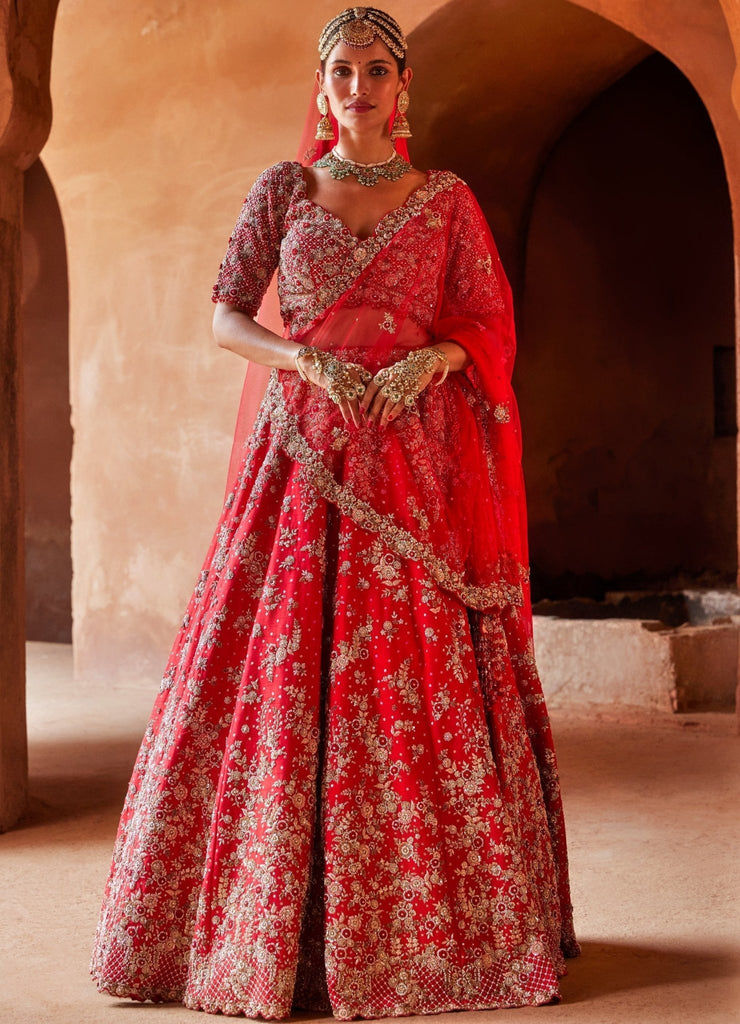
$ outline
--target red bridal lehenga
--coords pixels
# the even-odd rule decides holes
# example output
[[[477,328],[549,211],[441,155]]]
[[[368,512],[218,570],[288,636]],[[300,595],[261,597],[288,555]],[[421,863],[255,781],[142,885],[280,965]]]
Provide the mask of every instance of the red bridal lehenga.
[[[213,295],[254,316],[276,266],[286,335],[376,369],[435,339],[456,339],[470,355],[471,367],[422,392],[414,410],[385,428],[347,426],[325,393],[288,371],[274,372],[173,651],[128,790],[97,935],[92,971],[101,990],[123,998],[176,1001],[211,1012],[269,1018],[287,1017],[293,1009],[331,1010],[341,1020],[544,1003],[556,998],[565,955],[575,955],[561,801],[551,733],[533,658],[518,420],[510,383],[514,338],[509,290],[485,221],[467,186],[450,172],[436,172],[364,240],[307,197],[300,163],[282,163],[263,173],[246,200]]]

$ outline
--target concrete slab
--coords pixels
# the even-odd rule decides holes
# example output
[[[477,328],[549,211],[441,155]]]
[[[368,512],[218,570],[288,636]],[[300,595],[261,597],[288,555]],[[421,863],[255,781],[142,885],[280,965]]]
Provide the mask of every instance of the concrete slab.
[[[585,701],[607,704],[632,705],[658,710],[671,710],[670,695],[675,685],[671,651],[660,630],[660,623],[633,619],[570,619],[536,615],[534,619],[535,654],[546,698],[550,707]]]
[[[545,695],[551,707],[583,701],[679,712],[734,711],[738,681],[738,634],[740,620],[729,616],[725,622],[699,625],[685,624],[676,628],[667,628],[659,621],[621,618],[584,619],[534,615],[534,633],[536,657]]]

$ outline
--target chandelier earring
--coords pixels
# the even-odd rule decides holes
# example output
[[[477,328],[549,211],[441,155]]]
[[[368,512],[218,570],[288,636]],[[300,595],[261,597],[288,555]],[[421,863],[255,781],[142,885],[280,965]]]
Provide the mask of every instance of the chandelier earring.
[[[404,139],[412,137],[412,133],[407,119],[405,115],[410,105],[410,98],[408,92],[404,89],[399,95],[397,101],[397,109],[390,135],[391,140],[400,139]]]
[[[323,92],[319,92],[316,99],[317,106],[319,111],[322,116],[317,125],[315,139],[321,141],[333,141],[335,137],[333,126],[328,116],[329,111],[329,107],[327,98]]]

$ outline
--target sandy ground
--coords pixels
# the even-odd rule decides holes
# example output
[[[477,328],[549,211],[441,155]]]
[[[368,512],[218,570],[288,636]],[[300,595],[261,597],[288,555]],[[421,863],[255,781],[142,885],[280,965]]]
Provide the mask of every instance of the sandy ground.
[[[553,1006],[455,1015],[457,1021],[528,1024],[647,1024],[730,1024],[740,1020],[740,745],[734,715],[672,716],[581,707],[560,707],[553,712],[568,819],[576,922],[584,953],[563,983],[563,1003]],[[153,680],[120,688],[74,684],[69,647],[31,643],[29,647],[29,722],[31,745],[32,804],[30,816],[19,829],[0,837],[0,1020],[5,1024],[187,1024],[210,1019],[177,1006],[125,1003],[97,994],[86,973],[90,945],[125,786],[158,682]]]

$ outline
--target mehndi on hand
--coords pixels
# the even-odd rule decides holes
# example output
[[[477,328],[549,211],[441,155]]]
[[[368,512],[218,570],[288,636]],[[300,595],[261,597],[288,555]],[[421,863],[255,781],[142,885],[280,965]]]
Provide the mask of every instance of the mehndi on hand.
[[[349,402],[363,395],[366,389],[366,385],[372,378],[372,374],[359,364],[340,360],[329,352],[307,346],[301,348],[295,357],[295,364],[299,374],[303,379],[310,382],[300,362],[300,358],[307,355],[311,357],[317,377],[325,376],[327,382],[326,391],[329,397],[335,404],[340,405],[345,401]]]
[[[441,384],[445,379],[449,370],[449,360],[444,352],[433,348],[424,348],[411,351],[407,357],[379,371],[374,378],[382,396],[395,403],[402,403],[408,408],[412,407],[420,390],[419,382],[425,374],[433,373],[442,362],[442,375],[437,384]]]

